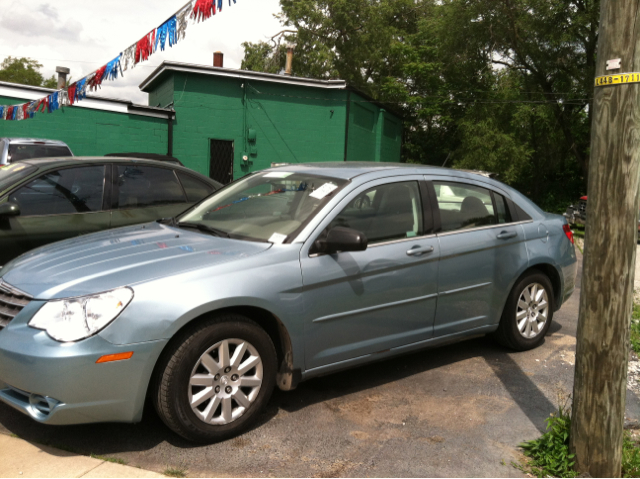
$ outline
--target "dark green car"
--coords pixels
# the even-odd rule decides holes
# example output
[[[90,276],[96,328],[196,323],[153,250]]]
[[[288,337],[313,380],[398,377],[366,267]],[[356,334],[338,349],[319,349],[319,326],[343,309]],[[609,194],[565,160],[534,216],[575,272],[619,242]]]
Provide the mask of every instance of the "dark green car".
[[[166,217],[173,217],[218,189],[223,185],[189,169],[176,165],[149,160],[99,157],[95,158],[72,157],[25,160],[0,169],[0,265],[31,249],[53,242],[79,235],[122,226],[152,221]]]

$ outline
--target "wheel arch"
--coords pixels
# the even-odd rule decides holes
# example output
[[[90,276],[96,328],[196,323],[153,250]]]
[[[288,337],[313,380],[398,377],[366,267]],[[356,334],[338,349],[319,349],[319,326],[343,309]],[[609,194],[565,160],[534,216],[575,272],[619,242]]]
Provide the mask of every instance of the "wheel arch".
[[[554,265],[548,262],[541,262],[536,264],[530,265],[521,273],[513,283],[509,291],[525,276],[534,272],[539,272],[548,277],[552,285],[553,289],[554,311],[557,311],[561,305],[563,294],[563,286],[560,273]]]
[[[185,332],[205,320],[222,315],[234,313],[242,315],[255,322],[267,332],[274,344],[276,351],[278,363],[278,370],[276,380],[277,387],[285,391],[294,389],[301,380],[301,371],[294,368],[293,355],[293,347],[290,335],[286,327],[278,317],[266,309],[254,306],[229,306],[203,313],[184,324],[171,338],[164,347],[157,360],[147,390],[147,396],[153,393],[158,372],[158,367],[167,351],[182,337]]]

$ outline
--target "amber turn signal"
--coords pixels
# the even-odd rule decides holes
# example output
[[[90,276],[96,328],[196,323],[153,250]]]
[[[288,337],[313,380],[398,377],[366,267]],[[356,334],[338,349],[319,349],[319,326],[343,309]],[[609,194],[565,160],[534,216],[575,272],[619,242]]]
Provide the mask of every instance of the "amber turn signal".
[[[123,352],[125,353],[120,353],[102,356],[96,362],[96,364],[109,362],[125,360],[129,359],[133,356],[134,352]]]

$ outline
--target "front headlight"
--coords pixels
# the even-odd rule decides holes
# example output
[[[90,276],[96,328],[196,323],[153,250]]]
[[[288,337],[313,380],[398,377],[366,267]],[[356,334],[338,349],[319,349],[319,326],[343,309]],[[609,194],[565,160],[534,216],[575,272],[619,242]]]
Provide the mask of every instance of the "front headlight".
[[[110,323],[120,314],[133,298],[133,291],[129,288],[121,288],[100,294],[60,300],[53,300],[46,303],[35,315],[28,324],[33,328],[45,330],[53,339],[63,342],[71,342],[80,340],[96,334]]]

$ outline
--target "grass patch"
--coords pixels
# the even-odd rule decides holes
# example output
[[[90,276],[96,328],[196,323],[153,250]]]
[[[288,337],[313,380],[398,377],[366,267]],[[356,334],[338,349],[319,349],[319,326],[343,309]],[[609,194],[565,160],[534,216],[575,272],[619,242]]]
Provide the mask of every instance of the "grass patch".
[[[91,458],[98,459],[104,461],[119,464],[124,465],[128,464],[126,463],[128,462],[120,458],[106,457],[107,456],[98,455],[91,453],[90,456]]]
[[[571,421],[570,410],[567,406],[568,399],[564,405],[559,407],[558,411],[546,419],[547,430],[540,438],[520,444],[521,448],[528,459],[524,465],[517,464],[512,462],[513,466],[536,477],[577,477],[578,473],[573,468],[574,462],[574,455],[569,453],[569,437]]]
[[[636,439],[635,441],[626,430],[623,444],[622,467],[622,477],[631,477],[636,478],[640,477],[640,446]]]
[[[631,323],[630,332],[630,339],[631,345],[636,354],[640,355],[640,305],[634,304],[633,307]]]
[[[163,473],[166,476],[178,478],[185,478],[187,475],[188,470],[184,469],[171,467],[164,470]]]
[[[43,444],[47,446],[67,452],[79,455],[83,455],[83,453],[76,449],[72,447],[60,444],[47,442]]]
[[[582,226],[575,225],[571,228],[574,236],[580,238],[584,239],[585,235],[585,228],[586,227]]]

